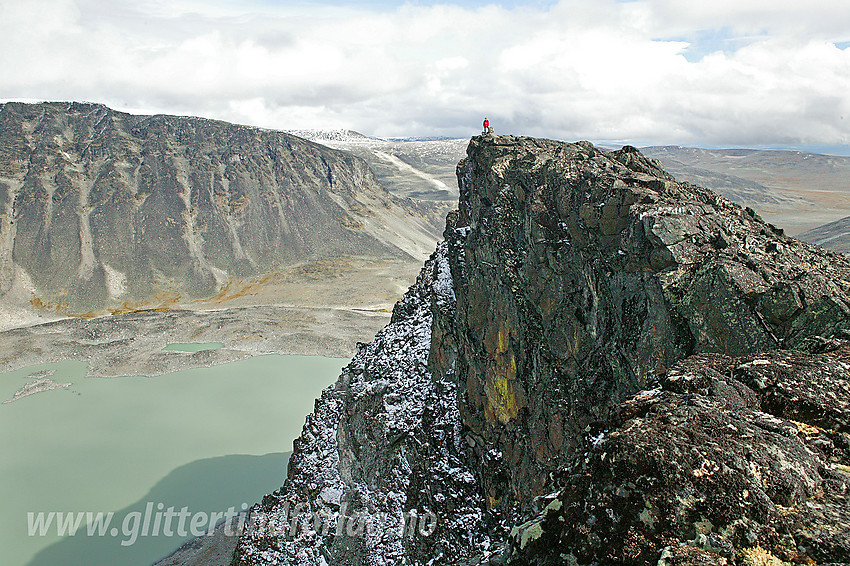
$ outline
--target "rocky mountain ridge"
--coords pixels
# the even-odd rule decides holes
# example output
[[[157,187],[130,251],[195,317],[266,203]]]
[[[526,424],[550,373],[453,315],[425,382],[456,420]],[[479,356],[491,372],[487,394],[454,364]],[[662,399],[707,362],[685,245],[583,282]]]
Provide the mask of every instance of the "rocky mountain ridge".
[[[676,146],[653,146],[641,148],[643,155],[659,160],[667,171],[678,179],[705,187],[736,203],[754,208],[764,219],[784,227],[791,236],[850,214],[850,201],[847,197],[847,181],[850,158],[789,150],[743,149],[710,149]],[[465,154],[467,140],[437,139],[377,139],[354,132],[298,131],[302,136],[327,146],[351,152],[367,161],[382,183],[405,195],[428,200],[455,200],[457,196],[453,167]]]
[[[287,134],[199,118],[168,116],[133,116],[92,103],[5,103],[0,110],[0,300],[67,314],[101,313],[110,308],[153,308],[213,296],[232,282],[250,279],[287,266],[338,258],[420,261],[429,254],[440,231],[444,210],[394,196],[383,189],[362,159]]]
[[[836,563],[850,560],[846,497],[850,480],[850,374],[845,337],[850,335],[850,260],[789,237],[754,214],[701,187],[677,182],[656,163],[631,147],[606,154],[586,142],[572,144],[509,136],[474,137],[457,171],[460,189],[459,212],[450,214],[442,242],[373,343],[362,346],[337,383],[319,399],[298,440],[284,486],[252,510],[250,527],[241,539],[233,564],[723,564]],[[435,531],[417,537],[382,524],[363,531],[310,529],[312,517],[436,517]]]

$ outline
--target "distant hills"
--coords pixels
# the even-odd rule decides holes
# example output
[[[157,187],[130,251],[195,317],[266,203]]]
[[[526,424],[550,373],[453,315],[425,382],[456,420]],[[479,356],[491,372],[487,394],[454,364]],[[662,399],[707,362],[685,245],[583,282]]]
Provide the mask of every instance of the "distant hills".
[[[640,148],[643,153],[662,162],[666,170],[675,177],[713,190],[736,202],[752,205],[767,205],[790,206],[803,204],[799,198],[789,197],[775,188],[754,180],[748,174],[751,170],[740,171],[739,159],[747,159],[737,150],[709,150],[672,146]],[[773,182],[769,177],[765,181],[769,185]]]
[[[712,189],[733,201],[755,208],[765,219],[783,228],[791,235],[799,234],[823,224],[837,220],[850,214],[850,157],[814,154],[797,151],[738,149],[706,149],[675,146],[642,148],[645,154],[662,162],[665,168],[679,180],[686,180]]]

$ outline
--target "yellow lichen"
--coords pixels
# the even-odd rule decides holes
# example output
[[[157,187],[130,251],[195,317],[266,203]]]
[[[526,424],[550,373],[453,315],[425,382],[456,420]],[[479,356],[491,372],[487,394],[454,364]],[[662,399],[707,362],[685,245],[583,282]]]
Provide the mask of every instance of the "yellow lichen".
[[[500,322],[497,334],[497,347],[496,354],[501,354],[507,352],[509,343],[509,335],[504,322]]]
[[[741,551],[744,566],[790,566],[790,564],[781,560],[766,550],[759,546],[748,549],[745,549]]]
[[[488,387],[487,394],[490,408],[495,419],[504,424],[517,416],[518,410],[514,388],[512,381],[502,375],[497,374],[492,377],[491,387]]]
[[[799,431],[809,438],[819,436],[822,430],[815,426],[804,423],[792,420],[791,422],[796,425]]]
[[[485,387],[485,391],[488,403],[485,411],[490,422],[493,423],[498,422],[504,424],[517,416],[519,408],[516,395],[514,382],[517,370],[517,365],[510,341],[510,330],[506,322],[502,321],[498,326],[496,334],[496,344],[490,343],[490,347],[495,347],[493,365],[490,371]]]

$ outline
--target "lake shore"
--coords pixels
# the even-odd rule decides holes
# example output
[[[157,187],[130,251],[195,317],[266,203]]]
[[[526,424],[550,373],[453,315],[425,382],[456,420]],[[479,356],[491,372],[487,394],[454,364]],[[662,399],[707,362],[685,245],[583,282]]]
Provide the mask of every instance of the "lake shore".
[[[192,311],[138,312],[92,319],[65,319],[44,324],[0,332],[0,372],[6,372],[34,365],[62,361],[87,361],[89,377],[155,376],[195,367],[208,367],[264,354],[318,355],[328,357],[347,358],[353,355],[357,342],[368,342],[388,321],[390,314],[379,310],[266,306],[257,306],[208,311]],[[163,350],[171,343],[222,343],[222,348],[193,352]]]

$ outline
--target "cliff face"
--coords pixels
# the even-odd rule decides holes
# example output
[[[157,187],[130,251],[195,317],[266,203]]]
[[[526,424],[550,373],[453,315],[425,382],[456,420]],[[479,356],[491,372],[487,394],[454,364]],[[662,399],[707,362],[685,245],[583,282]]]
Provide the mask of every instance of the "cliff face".
[[[253,277],[281,265],[341,256],[424,258],[430,252],[439,212],[392,196],[380,186],[362,160],[283,133],[195,118],[168,116],[133,116],[94,104],[60,103],[29,104],[9,103],[0,106],[0,293],[6,300],[29,293],[40,303],[72,314],[101,309],[127,301],[155,303],[165,297],[189,299],[213,295],[232,278]]]
[[[386,527],[368,533],[249,530],[237,549],[236,564],[365,564],[482,562],[655,564],[660,558],[684,564],[691,552],[720,563],[794,547],[782,559],[850,560],[846,507],[850,411],[846,347],[840,338],[850,331],[850,262],[845,258],[789,238],[748,211],[702,188],[674,181],[658,164],[631,148],[605,154],[587,143],[569,144],[524,138],[485,136],[473,139],[458,169],[460,209],[448,217],[445,238],[374,343],[362,348],[334,387],[324,393],[296,445],[286,484],[252,512],[256,521],[282,520],[293,507],[324,514],[433,514],[439,519],[431,536],[404,536]]]

